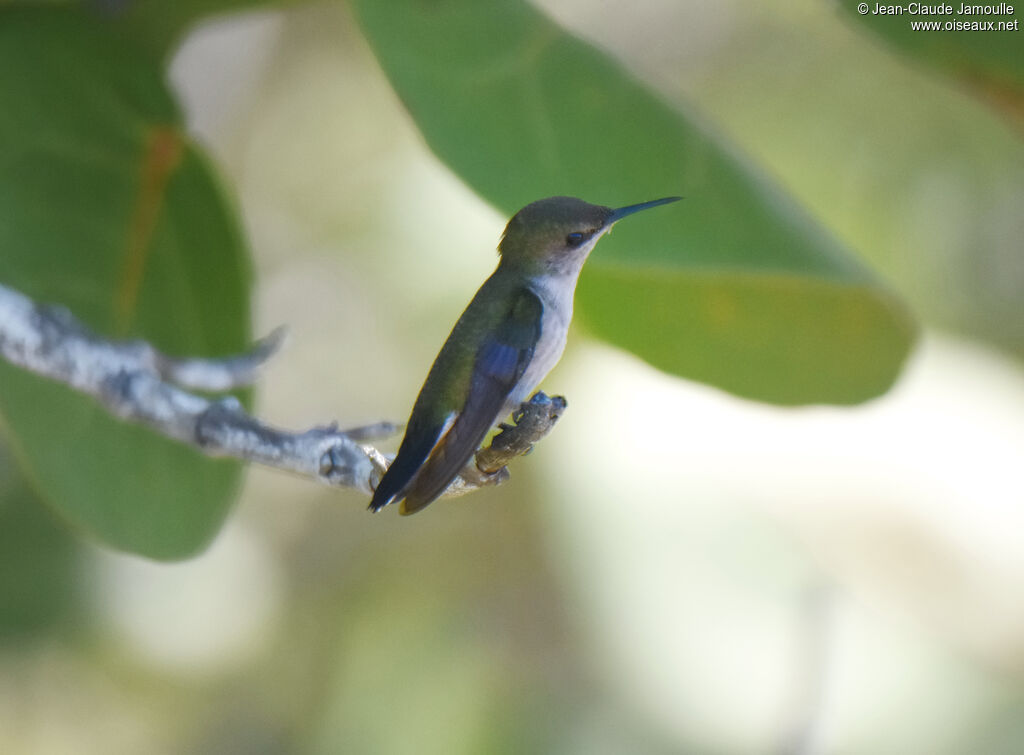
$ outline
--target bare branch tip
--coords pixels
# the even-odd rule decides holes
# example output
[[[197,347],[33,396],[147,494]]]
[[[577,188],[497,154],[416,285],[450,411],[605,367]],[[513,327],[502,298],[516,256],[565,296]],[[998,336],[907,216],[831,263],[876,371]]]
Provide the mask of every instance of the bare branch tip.
[[[343,431],[344,434],[353,440],[359,442],[363,442],[391,437],[395,436],[405,428],[403,424],[386,421],[380,422],[354,428]]]
[[[211,456],[232,457],[281,469],[334,486],[354,488],[368,494],[373,491],[393,458],[364,443],[400,433],[404,425],[381,422],[344,431],[335,423],[300,433],[273,428],[250,415],[236,398],[225,394],[215,400],[189,391],[220,394],[255,380],[262,365],[281,349],[288,329],[278,327],[240,354],[219,358],[169,358],[144,341],[110,341],[92,334],[64,307],[40,305],[19,293],[0,284],[0,358],[22,368],[63,383],[100,401],[115,417],[145,424],[167,437],[193,446]],[[512,424],[503,421],[487,448],[478,450],[473,460],[446,493],[455,496],[485,486],[500,484],[510,476],[505,464],[528,451],[550,431],[566,407],[566,399],[537,393],[515,411]]]
[[[262,362],[268,360],[283,348],[288,339],[289,331],[288,326],[284,325],[280,325],[272,330],[269,334],[259,339],[255,342],[251,351],[252,356]]]

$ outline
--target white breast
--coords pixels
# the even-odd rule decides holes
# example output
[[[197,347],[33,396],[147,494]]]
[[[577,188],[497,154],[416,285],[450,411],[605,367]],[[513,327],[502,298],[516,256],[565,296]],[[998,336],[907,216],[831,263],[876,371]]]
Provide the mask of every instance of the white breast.
[[[568,329],[573,313],[573,302],[576,284],[583,265],[598,240],[607,232],[607,228],[594,234],[585,244],[569,253],[563,253],[552,257],[544,273],[530,278],[528,284],[530,288],[539,298],[543,306],[543,313],[540,337],[535,347],[533,358],[506,401],[500,418],[517,409],[521,403],[531,395],[539,384],[560,359],[565,348]]]
[[[535,347],[533,358],[508,398],[502,416],[514,410],[531,395],[537,386],[560,359],[565,348],[568,329],[572,316],[576,274],[538,276],[530,281],[530,288],[539,298],[543,306],[543,313],[540,337]]]

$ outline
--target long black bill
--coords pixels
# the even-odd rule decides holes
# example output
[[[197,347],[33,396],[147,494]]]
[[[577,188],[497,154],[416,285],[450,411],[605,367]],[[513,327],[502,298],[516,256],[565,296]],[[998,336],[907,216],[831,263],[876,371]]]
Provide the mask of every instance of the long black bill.
[[[668,197],[614,209],[605,224],[609,225],[618,221],[627,216],[637,212],[680,200],[683,197]]]

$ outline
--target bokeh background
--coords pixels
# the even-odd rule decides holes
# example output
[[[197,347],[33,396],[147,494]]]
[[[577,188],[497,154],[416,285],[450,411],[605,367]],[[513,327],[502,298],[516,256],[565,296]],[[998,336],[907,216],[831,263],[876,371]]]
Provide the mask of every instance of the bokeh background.
[[[907,753],[1016,753],[1024,750],[1024,378],[1019,357],[992,344],[1023,329],[1024,149],[1013,116],[858,28],[831,3],[641,0],[628,8],[599,0],[543,0],[539,6],[565,27],[610,52],[670,102],[688,103],[711,131],[759,165],[907,299],[927,326],[898,383],[887,395],[855,408],[776,408],[668,376],[575,330],[565,357],[543,386],[570,400],[564,420],[501,488],[438,504],[415,518],[366,514],[364,497],[253,468],[224,530],[201,556],[173,565],[120,554],[73,535],[32,499],[6,451],[1,457],[0,751],[7,753]],[[227,16],[194,30],[174,57],[169,74],[193,135],[209,152],[242,213],[255,265],[255,330],[288,324],[290,341],[256,388],[257,415],[295,429],[331,420],[350,426],[405,417],[429,364],[463,306],[493,267],[502,218],[433,157],[391,89],[345,4],[322,2]]]

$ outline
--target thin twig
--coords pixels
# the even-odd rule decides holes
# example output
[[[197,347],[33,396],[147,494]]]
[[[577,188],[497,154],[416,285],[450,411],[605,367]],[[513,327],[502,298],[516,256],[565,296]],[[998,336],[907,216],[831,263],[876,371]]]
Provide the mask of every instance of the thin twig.
[[[351,487],[370,495],[391,459],[365,442],[393,435],[400,427],[387,422],[342,431],[334,423],[296,433],[270,427],[252,416],[231,396],[212,400],[189,391],[219,392],[250,384],[257,378],[260,367],[282,346],[284,329],[278,329],[244,354],[218,359],[167,357],[145,341],[109,341],[94,334],[64,308],[40,304],[0,284],[0,356],[12,364],[67,385],[100,401],[111,413],[123,419],[148,425],[156,432],[195,447],[209,455],[231,457],[287,471],[333,486]],[[526,452],[552,429],[565,407],[565,399],[539,393],[521,407],[514,426],[504,425],[489,447],[480,451],[445,494],[458,495],[503,482],[509,477],[505,464]]]

